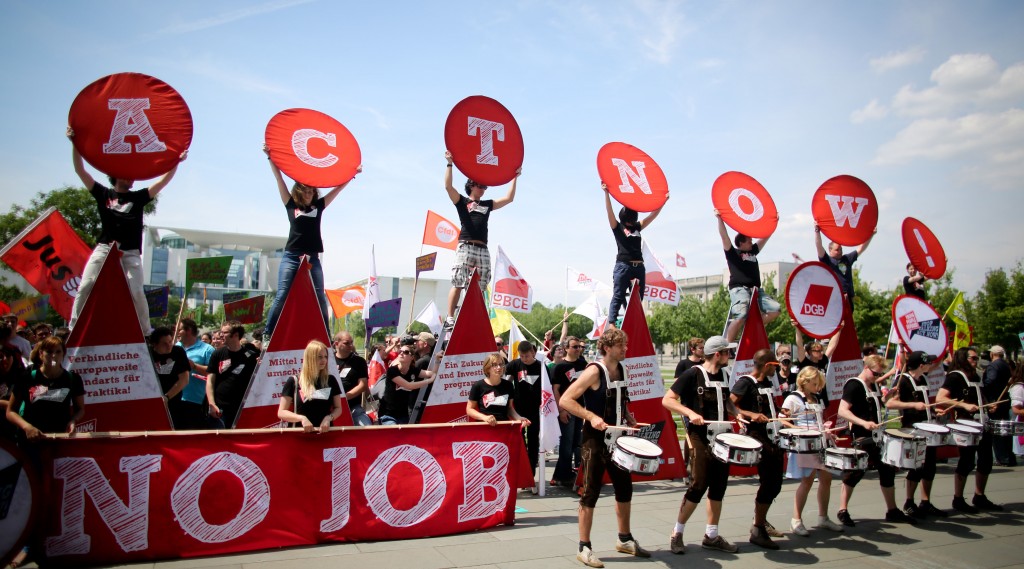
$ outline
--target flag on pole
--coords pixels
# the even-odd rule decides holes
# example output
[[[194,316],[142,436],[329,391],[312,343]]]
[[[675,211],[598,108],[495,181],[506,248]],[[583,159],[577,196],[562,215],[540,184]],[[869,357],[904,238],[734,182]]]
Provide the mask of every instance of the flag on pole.
[[[517,359],[521,356],[518,349],[519,343],[526,339],[519,327],[518,322],[513,318],[510,326],[509,339],[507,344],[508,348],[508,357],[509,361]]]
[[[385,381],[379,381],[386,373],[387,366],[380,354],[379,350],[374,350],[373,356],[368,363],[368,385],[371,394],[379,398],[383,396]]]
[[[972,335],[966,311],[966,306],[962,290],[956,296],[945,313],[952,319],[955,324],[955,329],[953,341],[953,350],[970,346],[972,341]]]
[[[362,309],[365,302],[365,290],[363,286],[355,285],[335,290],[325,290],[327,298],[336,318],[342,318],[353,311]]]
[[[676,255],[676,264],[678,267],[685,268],[687,267],[685,258],[677,252]]]
[[[566,285],[568,290],[583,291],[612,290],[609,286],[571,267],[567,267],[567,277]]]
[[[548,360],[544,352],[538,351],[537,358],[541,365],[541,378],[542,386],[541,395],[540,414],[539,451],[544,452],[554,451],[558,446],[560,437],[560,429],[558,421],[558,409],[554,397],[553,390],[547,368]]]
[[[435,302],[432,299],[429,304],[413,319],[428,326],[433,334],[439,335],[442,329],[442,319]]]
[[[424,230],[422,244],[435,246],[456,251],[460,232],[452,222],[432,211],[428,210]]]
[[[494,269],[494,284],[491,299],[491,307],[498,308],[519,312],[527,312],[531,311],[533,289],[521,275],[499,244],[497,251],[497,256]]]
[[[674,306],[678,304],[678,289],[673,277],[653,252],[648,243],[645,240],[642,244],[642,251],[645,267],[645,285],[644,298],[652,302],[659,302]]]

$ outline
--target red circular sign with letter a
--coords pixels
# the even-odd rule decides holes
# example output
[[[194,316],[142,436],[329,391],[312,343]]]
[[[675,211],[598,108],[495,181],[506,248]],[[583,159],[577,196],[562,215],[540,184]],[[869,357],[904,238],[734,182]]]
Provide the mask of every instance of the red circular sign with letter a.
[[[769,238],[778,225],[779,216],[775,204],[767,190],[751,176],[740,172],[731,171],[723,174],[714,182],[712,190],[712,199],[714,207],[719,211],[723,221],[737,232],[755,239]]]
[[[801,264],[791,273],[786,286],[786,303],[788,313],[803,333],[818,339],[829,338],[837,332],[842,324],[843,312],[843,295],[840,283],[831,268],[820,262],[814,261]]]
[[[483,96],[470,96],[456,104],[447,117],[444,132],[446,148],[452,155],[455,166],[470,179],[488,186],[497,186],[510,182],[524,161],[524,142],[519,126],[512,114],[499,101]]]
[[[611,142],[606,144],[598,151],[597,166],[600,179],[606,185],[611,196],[622,205],[639,212],[651,212],[663,206],[667,198],[668,190],[667,180],[662,170],[652,158],[640,149],[626,143],[618,142]]]
[[[281,111],[270,120],[265,130],[265,139],[272,161],[282,171],[294,180],[311,187],[326,188],[342,185],[352,179],[361,163],[361,152],[355,138],[344,125],[324,113],[309,109],[296,108]]]
[[[825,236],[842,246],[857,246],[866,242],[872,237],[878,220],[878,206],[874,194],[867,184],[854,176],[842,175],[831,178],[823,183],[815,193],[812,199],[812,213],[815,221]]]
[[[918,271],[926,277],[933,280],[941,278],[946,270],[946,257],[944,251],[936,236],[921,221],[908,216],[902,223],[902,236],[905,249],[911,262]]]
[[[193,134],[193,125],[190,110],[179,93],[166,83],[153,77],[137,73],[119,73],[101,78],[84,88],[73,101],[69,112],[68,123],[74,132],[73,143],[83,158],[103,173],[113,177],[134,180],[146,180],[162,175],[178,164],[181,154],[189,148]]]

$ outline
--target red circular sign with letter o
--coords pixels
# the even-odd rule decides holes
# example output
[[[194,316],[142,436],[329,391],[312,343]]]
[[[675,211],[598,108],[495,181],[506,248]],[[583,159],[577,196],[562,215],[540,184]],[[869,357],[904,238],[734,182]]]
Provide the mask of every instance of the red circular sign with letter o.
[[[916,269],[927,278],[933,280],[941,278],[945,272],[947,263],[944,250],[937,238],[921,221],[908,216],[902,223],[902,236],[905,249],[909,259]]]
[[[361,161],[361,153],[357,141],[347,128],[335,119],[321,112],[309,109],[296,108],[281,111],[270,120],[265,130],[265,139],[272,161],[282,171],[296,181],[311,187],[328,188],[344,184],[353,178]]]
[[[779,218],[777,209],[768,191],[752,177],[744,173],[732,171],[723,174],[715,180],[712,190],[712,202],[726,224],[736,231],[755,239],[769,238],[777,227]]]
[[[73,101],[69,112],[68,123],[74,132],[73,143],[83,158],[103,173],[113,177],[134,180],[146,180],[162,175],[178,164],[181,154],[189,148],[193,134],[193,125],[190,110],[181,95],[169,85],[153,77],[137,73],[119,73],[101,78],[84,88]]]
[[[639,212],[650,212],[662,207],[667,199],[668,191],[668,183],[663,171],[651,157],[641,150],[629,144],[620,142],[610,142],[601,147],[597,156],[597,166],[600,179],[606,185],[611,196],[622,205]]]
[[[519,126],[512,114],[499,101],[483,96],[470,96],[456,104],[447,117],[444,132],[446,148],[452,155],[455,166],[470,179],[488,186],[497,186],[510,182],[524,161],[524,143]]]
[[[786,287],[786,304],[788,313],[803,333],[809,336],[820,339],[831,337],[838,331],[842,323],[844,309],[842,288],[835,274],[829,266],[817,261],[800,264],[790,275]]]
[[[867,184],[854,176],[842,175],[831,178],[823,183],[815,193],[812,199],[812,213],[815,221],[825,236],[842,246],[857,246],[866,242],[873,236],[878,220],[878,206],[874,194]]]

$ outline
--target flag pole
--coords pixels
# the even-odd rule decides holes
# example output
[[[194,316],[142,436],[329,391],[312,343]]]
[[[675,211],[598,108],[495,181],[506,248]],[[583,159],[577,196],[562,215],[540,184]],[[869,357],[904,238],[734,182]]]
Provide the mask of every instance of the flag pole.
[[[410,304],[409,313],[409,321],[405,330],[407,332],[409,331],[413,322],[414,315],[415,301],[418,285],[418,281],[420,273],[417,267],[413,288],[412,295]],[[421,247],[421,253],[422,251],[422,245]]]

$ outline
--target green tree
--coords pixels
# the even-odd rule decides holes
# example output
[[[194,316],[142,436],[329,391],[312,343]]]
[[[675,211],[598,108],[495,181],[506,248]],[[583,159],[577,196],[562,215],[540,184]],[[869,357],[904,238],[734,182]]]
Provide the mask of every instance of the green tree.
[[[721,286],[709,300],[701,300],[693,296],[683,296],[676,306],[656,304],[648,317],[648,324],[652,335],[652,339],[656,345],[671,344],[678,346],[693,337],[707,338],[714,335],[722,335],[729,308],[729,295],[725,287]]]
[[[892,319],[892,304],[896,297],[895,290],[877,290],[871,287],[871,283],[862,281],[859,270],[854,270],[854,289],[855,293],[853,318],[858,337],[862,345],[867,344],[884,345],[888,336]]]
[[[1024,264],[1019,262],[1009,275],[1001,268],[989,271],[986,275],[985,281],[971,302],[969,315],[976,334],[976,342],[981,346],[988,346],[992,344],[1000,344],[1009,351],[1016,352],[1020,344],[1018,333],[1024,331]]]

